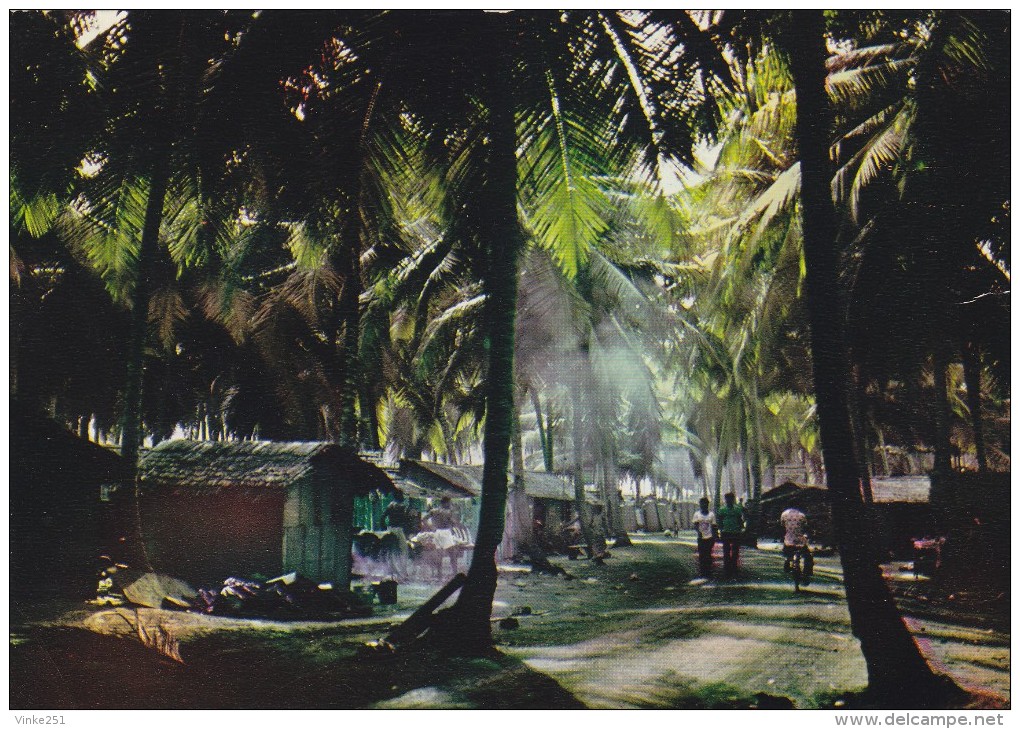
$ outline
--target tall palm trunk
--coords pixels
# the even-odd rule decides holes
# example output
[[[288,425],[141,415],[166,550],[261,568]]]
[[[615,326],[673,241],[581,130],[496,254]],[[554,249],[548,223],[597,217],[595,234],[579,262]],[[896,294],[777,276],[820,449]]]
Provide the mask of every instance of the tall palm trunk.
[[[947,376],[948,362],[948,355],[943,347],[936,345],[933,357],[934,397],[936,410],[935,415],[934,472],[936,478],[943,486],[947,486],[952,467],[951,458],[950,415],[950,408],[948,396],[948,380]]]
[[[361,288],[360,260],[361,244],[358,204],[355,204],[340,239],[341,249],[338,254],[344,277],[344,282],[339,303],[341,324],[343,333],[340,345],[340,370],[337,382],[333,383],[336,390],[336,403],[338,410],[338,426],[337,441],[344,446],[356,449],[358,445],[358,420],[356,406],[361,385],[359,361],[360,321],[359,299]]]
[[[362,373],[362,384],[358,395],[361,418],[360,427],[361,446],[370,451],[379,451],[381,447],[379,436],[379,422],[376,410],[376,404],[378,400],[374,393],[372,385],[368,382],[368,378],[364,376],[366,370],[362,362],[360,366]]]
[[[523,447],[523,435],[520,420],[520,409],[519,402],[515,400],[513,419],[513,435],[511,445],[512,485],[508,494],[507,522],[504,531],[501,551],[504,559],[509,559],[519,555],[531,556],[537,554],[537,548],[527,496],[525,490],[525,471]]]
[[[169,153],[158,154],[152,166],[149,191],[138,258],[138,271],[132,298],[132,310],[127,353],[121,453],[131,469],[136,468],[142,437],[141,426],[142,392],[145,344],[148,336],[148,311],[153,285],[154,264],[158,253],[158,239],[169,178]]]
[[[751,461],[752,484],[751,501],[751,508],[747,518],[748,528],[752,536],[756,537],[759,528],[760,506],[762,491],[762,436],[762,429],[758,404],[757,382],[752,382],[754,407],[753,420],[750,436],[750,440],[752,444]]]
[[[883,703],[909,702],[911,706],[929,706],[947,698],[946,683],[933,674],[904,623],[879,570],[861,495],[847,391],[850,378],[842,305],[833,293],[838,291],[838,262],[835,249],[836,231],[835,211],[830,194],[831,173],[828,156],[831,114],[825,88],[825,60],[824,21],[822,11],[797,12],[797,26],[786,39],[797,96],[796,130],[801,164],[801,198],[807,298],[809,306],[813,371],[823,455],[831,501],[836,540],[840,553],[853,634],[859,639],[867,666],[870,691]]]
[[[22,282],[13,278],[9,283],[9,376],[9,396],[12,401],[18,398],[19,394],[18,384],[19,354],[21,350],[23,327],[23,313],[25,309],[25,295],[22,289]]]
[[[538,392],[533,388],[529,388],[532,405],[534,410],[542,448],[543,458],[543,462],[546,472],[552,473],[554,469],[551,427],[546,427],[543,424],[543,418],[540,400]],[[551,419],[549,422],[551,426]]]
[[[981,355],[979,345],[975,342],[966,342],[962,348],[963,355],[964,379],[966,385],[968,406],[970,411],[977,462],[979,471],[984,472],[988,470],[987,457],[981,413]]]
[[[488,49],[485,92],[489,132],[487,175],[479,193],[485,216],[480,233],[482,242],[489,250],[488,266],[483,282],[486,297],[483,315],[488,347],[488,366],[485,386],[486,408],[483,449],[484,457],[478,531],[472,560],[465,584],[454,607],[437,633],[447,649],[468,654],[489,652],[492,642],[490,617],[497,579],[495,555],[503,535],[514,402],[514,360],[515,318],[518,288],[518,262],[524,242],[517,215],[517,167],[513,95],[509,82],[512,71],[509,15],[486,14]]]
[[[582,539],[588,550],[589,554],[593,554],[593,536],[590,529],[587,511],[585,493],[584,456],[584,435],[582,413],[583,408],[580,375],[574,385],[573,389],[572,418],[573,462],[573,477],[575,509],[578,517]],[[579,372],[586,368],[588,351],[584,350],[584,364],[578,368]]]

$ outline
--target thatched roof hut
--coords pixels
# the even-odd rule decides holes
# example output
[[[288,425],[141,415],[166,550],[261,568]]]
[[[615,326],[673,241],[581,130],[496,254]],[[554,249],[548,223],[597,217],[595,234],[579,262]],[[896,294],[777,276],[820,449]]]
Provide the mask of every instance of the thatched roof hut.
[[[194,581],[217,580],[227,576],[273,575],[294,570],[312,579],[347,585],[349,578],[354,496],[376,490],[393,491],[393,483],[381,468],[361,460],[355,452],[332,443],[284,442],[201,442],[181,440],[164,442],[144,455],[139,466],[139,487],[144,535],[154,565]]]
[[[327,467],[344,474],[356,496],[375,490],[393,491],[393,483],[381,468],[360,459],[357,453],[333,443],[315,442],[279,442],[257,441],[224,442],[177,440],[164,442],[144,455],[139,467],[139,477],[142,490],[157,486],[161,488],[185,488],[194,493],[238,489],[285,489],[291,484],[309,476],[318,468]]]

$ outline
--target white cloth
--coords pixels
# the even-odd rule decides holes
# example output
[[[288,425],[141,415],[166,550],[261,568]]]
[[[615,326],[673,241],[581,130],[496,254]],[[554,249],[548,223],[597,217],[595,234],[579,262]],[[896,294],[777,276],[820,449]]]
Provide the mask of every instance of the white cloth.
[[[435,543],[437,548],[445,550],[450,548],[457,544],[457,540],[454,535],[453,531],[450,529],[437,529],[435,532]]]
[[[795,508],[791,507],[781,513],[780,519],[781,525],[785,528],[784,545],[789,546],[803,546],[808,544],[808,537],[806,531],[807,518],[802,512]]]
[[[710,510],[707,514],[697,510],[692,518],[692,524],[697,531],[700,538],[705,539],[711,539],[714,535],[714,530],[716,526],[716,518],[714,512]]]

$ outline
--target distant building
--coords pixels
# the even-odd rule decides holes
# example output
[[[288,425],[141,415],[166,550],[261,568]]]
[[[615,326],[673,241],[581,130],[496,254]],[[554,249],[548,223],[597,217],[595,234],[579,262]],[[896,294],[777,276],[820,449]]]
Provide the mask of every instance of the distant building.
[[[440,495],[450,495],[454,500],[461,499],[461,519],[474,533],[477,529],[477,504],[481,491],[483,466],[471,465],[454,466],[419,460],[405,459],[401,461],[400,478]],[[554,541],[560,538],[562,529],[569,519],[574,506],[574,486],[560,476],[546,472],[526,471],[523,477],[525,493],[530,503],[532,520],[541,524],[542,531],[549,540]],[[587,504],[600,504],[601,500],[590,490],[586,495]],[[508,489],[512,484],[512,480],[508,475]]]
[[[870,482],[873,500],[870,538],[876,541],[883,552],[898,557],[909,558],[912,553],[912,540],[935,533],[935,521],[929,500],[930,478],[924,475],[911,476],[872,478]],[[775,538],[781,536],[782,531],[778,523],[779,515],[791,505],[795,505],[807,515],[813,541],[823,544],[834,544],[829,492],[824,486],[809,486],[788,481],[763,493],[760,511],[760,535]]]

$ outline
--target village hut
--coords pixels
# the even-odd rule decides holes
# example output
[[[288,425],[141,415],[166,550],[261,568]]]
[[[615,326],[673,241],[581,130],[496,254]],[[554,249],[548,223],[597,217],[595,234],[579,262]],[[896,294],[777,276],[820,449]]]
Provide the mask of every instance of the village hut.
[[[935,536],[936,531],[934,515],[929,498],[931,484],[928,475],[909,475],[894,477],[874,477],[870,481],[876,524],[875,533],[882,551],[896,558],[908,559],[913,557],[913,541],[922,537]]]
[[[139,471],[139,501],[140,519],[148,558],[154,567],[200,584],[230,576],[271,576],[292,572],[345,589],[350,580],[354,496],[394,489],[391,481],[381,469],[360,459],[354,451],[328,442],[201,442],[181,440],[164,442],[143,456]]]
[[[78,437],[57,422],[12,403],[10,419],[10,484],[9,507],[10,583],[12,594],[52,594],[82,597],[95,594],[97,565],[100,555],[112,551],[117,541],[110,503],[102,500],[108,488],[129,478],[130,470],[120,456],[105,448]]]
[[[483,465],[462,465],[454,466],[419,460],[405,459],[401,461],[401,477],[437,494],[451,495],[455,504],[460,503],[462,512],[462,521],[474,531],[477,526],[477,500],[481,493]],[[575,505],[573,486],[558,475],[544,472],[526,471],[523,475],[524,492],[528,500],[533,525],[539,525],[540,532],[535,535],[541,543],[556,544],[562,537],[562,529],[569,521]],[[586,502],[593,505],[602,503],[595,495],[589,492],[586,496]]]

